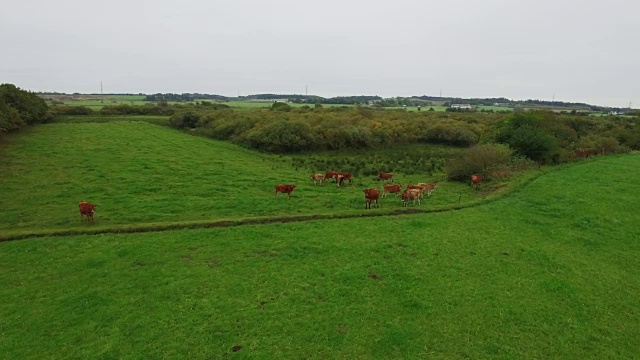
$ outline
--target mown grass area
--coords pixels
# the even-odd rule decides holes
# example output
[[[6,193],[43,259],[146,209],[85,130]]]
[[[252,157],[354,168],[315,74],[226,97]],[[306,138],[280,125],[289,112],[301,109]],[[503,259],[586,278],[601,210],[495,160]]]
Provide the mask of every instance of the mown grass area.
[[[77,358],[142,358],[415,359],[632,359],[640,355],[640,268],[637,224],[640,219],[640,184],[633,180],[640,164],[640,155],[635,154],[579,163],[544,175],[510,196],[479,206],[458,211],[430,214],[138,234],[46,238],[0,243],[0,354],[9,359]]]
[[[364,211],[364,188],[381,187],[372,177],[356,177],[353,186],[337,187],[334,183],[315,187],[309,179],[311,172],[346,171],[342,169],[297,169],[291,165],[291,157],[261,154],[227,143],[188,135],[176,130],[143,122],[112,121],[106,122],[58,123],[36,127],[8,138],[0,149],[0,236],[36,231],[85,228],[89,226],[107,228],[114,226],[201,220],[220,220],[250,217],[315,214],[358,213]],[[432,208],[476,201],[496,189],[505,190],[506,183],[487,184],[488,193],[477,192],[463,183],[442,183],[433,195],[420,208]],[[97,204],[95,225],[88,225],[80,220],[78,204],[81,200]],[[403,183],[434,182],[442,177],[415,174],[409,175],[398,174],[396,181]],[[281,194],[274,196],[274,184],[289,183],[298,186],[289,199]],[[370,212],[384,212],[401,208],[401,200],[392,197],[382,201],[381,207]]]

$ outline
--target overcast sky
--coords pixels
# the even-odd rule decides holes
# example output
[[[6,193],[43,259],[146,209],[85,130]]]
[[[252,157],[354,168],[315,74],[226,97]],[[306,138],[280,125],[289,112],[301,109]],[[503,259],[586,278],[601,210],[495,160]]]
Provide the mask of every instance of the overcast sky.
[[[201,92],[231,96],[261,93],[306,93],[328,97],[343,95],[377,95],[381,96],[436,95],[459,97],[503,97],[517,99],[576,101],[602,105],[640,107],[640,1],[622,0],[509,0],[389,1],[219,0],[150,1],[128,0],[95,1],[89,0],[22,0],[4,2],[0,11],[0,83],[12,83],[25,90],[94,93],[99,93],[102,80],[105,93]]]

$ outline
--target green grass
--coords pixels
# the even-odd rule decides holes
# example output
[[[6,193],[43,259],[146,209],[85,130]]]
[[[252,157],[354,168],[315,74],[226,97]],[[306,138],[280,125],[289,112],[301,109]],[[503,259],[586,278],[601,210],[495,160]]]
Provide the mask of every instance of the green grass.
[[[309,178],[310,173],[341,169],[317,169],[293,168],[290,157],[260,154],[228,143],[188,135],[176,130],[143,122],[111,121],[106,122],[58,123],[39,126],[9,138],[5,146],[0,149],[0,237],[49,230],[84,229],[88,226],[79,220],[78,201],[87,201],[97,204],[95,228],[101,229],[127,225],[136,226],[151,224],[171,227],[170,223],[186,221],[210,221],[272,216],[292,216],[314,214],[356,214],[364,211],[363,189],[382,185],[369,176],[356,178],[353,186],[337,187],[333,184],[314,186]],[[459,183],[442,183],[435,193],[421,208],[426,209],[457,205],[460,192],[462,204],[477,201],[487,194],[476,192],[466,185]],[[403,184],[438,181],[442,178],[418,174],[408,175],[398,174],[396,181]],[[290,183],[298,185],[290,200],[282,195],[274,196],[274,184]],[[380,208],[369,212],[387,212],[402,208],[399,198],[384,199]],[[504,183],[487,184],[487,189],[508,190]],[[105,117],[96,117],[97,122]]]
[[[640,268],[637,224],[640,219],[639,184],[634,180],[640,163],[640,154],[591,160],[550,172],[509,196],[484,205],[458,211],[429,214],[138,234],[46,238],[0,243],[0,354],[9,359],[78,358],[150,358],[355,359],[631,359],[640,356]],[[35,132],[8,146],[13,149],[42,134]],[[199,149],[195,138],[189,147]],[[152,182],[150,175],[139,173]]]

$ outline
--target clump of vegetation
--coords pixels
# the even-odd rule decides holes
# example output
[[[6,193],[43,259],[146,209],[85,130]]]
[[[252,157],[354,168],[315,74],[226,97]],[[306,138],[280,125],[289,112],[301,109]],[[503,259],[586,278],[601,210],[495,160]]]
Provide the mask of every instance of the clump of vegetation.
[[[514,154],[512,149],[508,146],[503,144],[479,144],[464,151],[462,155],[447,162],[447,178],[451,180],[462,181],[467,181],[472,174],[477,174],[489,179],[494,178],[502,178],[510,176],[516,171],[525,169],[535,164],[526,157],[520,155]]]
[[[25,91],[11,84],[2,84],[0,87],[0,133],[14,131],[28,125],[33,125],[39,123],[45,123],[51,120],[52,116],[45,101],[32,92]]]

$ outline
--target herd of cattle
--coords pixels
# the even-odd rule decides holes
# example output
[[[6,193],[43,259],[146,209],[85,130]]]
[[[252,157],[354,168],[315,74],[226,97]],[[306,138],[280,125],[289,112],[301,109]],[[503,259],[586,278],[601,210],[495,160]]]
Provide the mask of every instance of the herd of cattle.
[[[391,182],[383,185],[382,195],[379,188],[364,189],[365,201],[365,209],[371,209],[371,203],[375,203],[375,207],[379,207],[379,199],[390,193],[401,196],[403,207],[407,207],[411,200],[415,206],[416,199],[420,205],[425,192],[430,196],[437,187],[438,183],[420,183],[413,185],[408,185],[406,189],[402,191],[402,184],[392,184],[393,180],[394,174],[381,172],[378,177],[378,180]],[[310,175],[314,185],[322,185],[326,180],[333,179],[338,186],[342,186],[347,180],[351,185],[353,181],[353,177],[351,173],[327,172],[325,175],[318,173]],[[286,193],[290,199],[291,194],[295,189],[297,185],[287,184],[277,184],[275,187],[275,197],[280,193]],[[471,184],[478,190],[483,178],[475,174],[471,176]]]
[[[393,184],[393,180],[394,174],[381,172],[377,178],[382,181],[388,181],[389,183],[383,184],[382,195],[378,188],[363,189],[365,197],[365,208],[370,210],[372,202],[379,208],[379,199],[390,193],[396,196],[400,194],[404,208],[408,206],[409,201],[413,201],[414,206],[417,199],[419,206],[426,191],[428,197],[437,187],[438,183],[419,183],[414,185],[410,185],[402,192],[402,184]],[[351,173],[328,172],[325,174],[312,174],[311,179],[315,185],[323,185],[326,180],[333,179],[338,186],[343,186],[347,180],[351,185],[353,182],[353,177]],[[94,216],[96,205],[84,201],[80,201],[79,206],[81,219],[83,222],[86,216],[86,222],[94,222]],[[277,184],[275,187],[275,196],[279,193],[285,193],[290,197],[296,186],[291,184]],[[482,181],[482,177],[478,175],[471,175],[471,184],[478,189]]]

